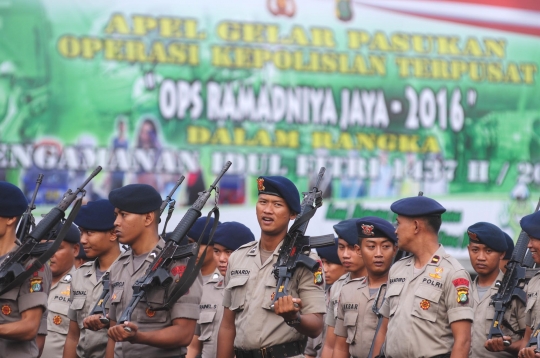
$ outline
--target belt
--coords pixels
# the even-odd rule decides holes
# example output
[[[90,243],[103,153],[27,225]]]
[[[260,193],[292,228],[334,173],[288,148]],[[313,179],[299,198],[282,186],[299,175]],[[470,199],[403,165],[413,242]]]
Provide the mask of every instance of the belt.
[[[451,354],[452,353],[445,353],[447,354],[443,354],[431,357],[432,358],[450,358]]]
[[[294,341],[296,342],[291,342],[272,346],[260,349],[252,350],[248,350],[234,349],[236,358],[278,358],[289,357],[303,354],[306,345],[304,341]]]

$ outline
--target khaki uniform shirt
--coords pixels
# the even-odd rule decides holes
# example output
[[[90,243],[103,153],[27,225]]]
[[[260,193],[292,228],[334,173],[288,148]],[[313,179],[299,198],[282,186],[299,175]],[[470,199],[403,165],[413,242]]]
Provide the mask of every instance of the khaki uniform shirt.
[[[490,329],[492,325],[495,312],[493,305],[490,305],[491,297],[499,291],[495,285],[498,280],[502,281],[504,274],[500,271],[498,277],[481,299],[479,298],[477,284],[477,280],[474,281],[471,288],[472,296],[474,303],[474,323],[472,329],[472,341],[470,358],[508,357],[510,358],[515,356],[507,352],[498,352],[496,353],[488,351],[484,346]],[[517,299],[513,299],[510,308],[506,310],[504,317],[514,331],[525,330],[525,306]],[[512,337],[513,342],[520,340],[522,336],[515,334],[509,329],[504,327],[504,323],[500,321],[503,334]]]
[[[467,320],[473,321],[474,316],[472,299],[470,295],[470,277],[457,260],[447,254],[441,245],[427,265],[414,275],[414,256],[407,257],[395,263],[390,270],[388,287],[385,301],[380,312],[389,319],[385,352],[387,358],[419,358],[430,357],[451,352],[454,340],[450,326],[454,321]]]
[[[287,325],[281,316],[276,315],[270,307],[276,290],[276,279],[272,273],[274,263],[277,262],[278,252],[283,242],[278,245],[272,255],[261,265],[259,241],[242,246],[230,256],[225,281],[223,306],[235,312],[236,337],[234,343],[235,347],[244,350],[251,350],[264,348],[279,344],[297,341],[305,341],[306,338],[295,329]],[[299,266],[290,280],[288,290],[289,294],[296,298],[301,298],[303,307],[301,314],[324,314],[325,297],[323,286],[315,283],[314,274],[304,267]],[[311,257],[318,259],[316,255],[312,253]]]
[[[101,358],[105,356],[105,352],[108,340],[107,329],[103,329],[99,331],[86,330],[83,325],[83,321],[90,313],[98,301],[102,293],[103,289],[102,280],[97,280],[96,272],[98,268],[98,260],[86,262],[81,267],[74,272],[71,288],[71,297],[70,295],[71,304],[68,311],[68,316],[70,320],[76,322],[79,327],[80,332],[79,341],[77,347],[77,356],[87,358]]]
[[[155,307],[162,306],[166,301],[167,295],[174,282],[167,288],[156,288],[145,297],[141,301],[134,310],[130,320],[138,325],[138,329],[143,332],[159,330],[171,326],[174,319],[185,318],[195,320],[199,320],[199,306],[202,293],[202,279],[200,273],[190,288],[188,293],[183,296],[167,311],[154,311],[149,308],[149,304]],[[160,253],[166,242],[161,238],[157,245],[147,257],[140,267],[134,267],[132,251],[128,250],[120,256],[110,269],[110,282],[111,294],[109,316],[111,320],[118,321],[133,295],[132,287],[136,280],[145,274],[147,269],[153,261],[154,253]],[[176,357],[187,352],[186,347],[174,349],[163,349],[146,345],[123,342],[118,342],[115,346],[115,357],[127,357],[131,358],[140,357],[148,358],[153,357]],[[173,262],[170,270],[176,279],[180,278],[187,264],[188,258]]]
[[[200,304],[200,317],[197,323],[196,334],[200,337],[198,338],[202,343],[202,358],[215,358],[217,354],[217,336],[223,315],[223,305],[224,279],[217,269],[216,269],[207,282],[203,284],[202,292],[202,296]]]
[[[45,265],[22,284],[1,295],[0,298],[0,324],[16,322],[21,320],[21,313],[29,309],[37,307],[42,307],[45,315],[47,307],[47,299],[51,286],[52,275],[49,266]],[[18,341],[5,339],[0,337],[0,356],[5,357],[37,357],[39,353],[35,338],[29,341]],[[0,259],[0,263],[6,258],[4,257]]]
[[[48,304],[47,327],[48,333],[41,358],[55,358],[62,357],[65,343],[69,327],[69,319],[67,315],[70,303],[69,298],[70,298],[71,284],[75,268],[73,267],[71,271],[62,278],[61,280],[51,287],[50,293],[48,299]]]
[[[315,357],[320,358],[322,353],[322,348],[325,339],[327,327],[326,322],[323,326],[323,329],[321,333],[318,337],[314,338],[308,338],[304,354]],[[326,310],[328,310],[329,304],[329,296],[332,285],[328,285],[325,290],[325,298]],[[323,322],[325,322],[325,318],[326,314],[323,314]]]
[[[526,317],[526,325],[532,328],[533,332],[536,328],[540,322],[540,301],[538,298],[538,294],[540,291],[540,271],[535,274],[535,275],[529,282],[527,286],[527,294]]]
[[[349,352],[351,356],[358,358],[367,358],[371,345],[373,341],[378,320],[377,316],[373,313],[372,308],[375,296],[371,297],[367,279],[364,277],[351,280],[342,287],[338,307],[338,315],[334,332],[337,336],[346,337],[346,341],[349,345]]]
[[[332,286],[329,292],[330,299],[327,308],[325,320],[325,324],[328,326],[335,327],[336,323],[338,309],[338,305],[341,289],[346,283],[350,281],[350,271],[340,277]]]

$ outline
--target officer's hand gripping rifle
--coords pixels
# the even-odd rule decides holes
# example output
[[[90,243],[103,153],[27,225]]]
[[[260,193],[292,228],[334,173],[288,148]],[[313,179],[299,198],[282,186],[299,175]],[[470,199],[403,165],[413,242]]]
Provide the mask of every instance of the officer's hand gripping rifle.
[[[110,297],[110,289],[109,272],[106,272],[102,277],[102,284],[103,288],[102,293],[96,304],[90,313],[90,315],[100,315],[100,321],[107,326],[110,322],[106,315],[106,310],[105,306]],[[182,175],[178,180],[175,185],[171,190],[164,200],[163,200],[159,210],[160,218],[168,204],[169,208],[166,220],[164,225],[162,237],[165,233],[167,224],[174,210],[175,201],[172,197],[177,189],[183,181],[186,178]]]
[[[23,214],[21,218],[20,223],[16,235],[19,241],[18,240],[19,245],[22,239],[23,241],[28,235],[31,229],[35,229],[35,220],[31,212],[36,208],[35,203],[38,191],[43,179],[43,174],[39,174],[37,179],[35,188],[30,202],[27,209]]]
[[[188,291],[191,285],[197,277],[200,266],[195,265],[195,259],[198,253],[201,238],[198,242],[183,246],[177,246],[191,228],[197,219],[201,216],[201,212],[214,190],[218,191],[217,184],[229,168],[232,162],[227,162],[224,167],[208,190],[200,193],[198,198],[192,206],[186,213],[170,236],[163,249],[158,253],[153,253],[155,257],[152,263],[147,270],[144,276],[138,279],[133,286],[133,295],[129,303],[118,320],[117,324],[122,324],[127,321],[131,321],[131,316],[135,308],[142,298],[155,287],[165,287],[172,283],[173,279],[170,273],[171,265],[175,260],[192,256],[182,276],[170,294],[164,307],[151,308],[154,310],[166,310]],[[212,236],[218,223],[217,216],[211,234]],[[131,331],[130,327],[124,326],[125,331]],[[205,257],[201,257],[199,261],[201,265]]]
[[[495,312],[492,325],[489,330],[488,339],[495,337],[504,337],[501,327],[504,321],[504,315],[507,309],[511,306],[512,302],[515,298],[519,299],[524,304],[526,304],[526,294],[524,290],[526,282],[526,268],[524,264],[525,257],[529,240],[529,236],[522,230],[519,236],[510,260],[506,265],[507,269],[503,277],[502,282],[497,282],[498,288],[498,292],[491,297],[491,305],[495,307]],[[511,342],[507,340],[503,340],[504,346],[510,346]],[[540,200],[535,210],[538,211],[540,204]]]
[[[278,259],[274,266],[273,273],[277,280],[276,290],[273,301],[274,302],[280,298],[288,295],[288,290],[289,282],[298,266],[303,265],[311,271],[315,272],[320,268],[320,263],[309,257],[312,248],[334,245],[334,234],[314,237],[305,236],[305,232],[310,219],[313,217],[317,209],[322,206],[322,191],[318,190],[326,168],[322,167],[319,172],[315,186],[308,192],[303,193],[304,197],[301,207],[301,212],[298,216],[289,230],[279,251]],[[273,303],[270,308],[273,308]]]
[[[64,195],[62,201],[47,214],[26,237],[20,238],[21,244],[14,252],[10,253],[0,265],[0,295],[19,285],[27,279],[35,272],[41,268],[49,260],[59,247],[72,222],[76,215],[81,204],[81,199],[86,194],[84,188],[102,169],[99,165],[74,193],[70,188]],[[41,239],[45,238],[48,234],[65,216],[65,212],[68,208],[77,198],[78,200],[71,212],[68,219],[60,232],[52,244],[47,246],[40,255],[29,267],[25,267],[34,250],[39,244]]]

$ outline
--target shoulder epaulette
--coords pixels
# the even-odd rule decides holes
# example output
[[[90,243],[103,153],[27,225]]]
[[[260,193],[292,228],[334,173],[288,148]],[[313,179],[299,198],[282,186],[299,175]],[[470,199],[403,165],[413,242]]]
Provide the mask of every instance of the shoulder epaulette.
[[[252,241],[250,242],[249,242],[239,247],[237,250],[238,251],[245,248],[249,248],[257,244],[257,241]]]

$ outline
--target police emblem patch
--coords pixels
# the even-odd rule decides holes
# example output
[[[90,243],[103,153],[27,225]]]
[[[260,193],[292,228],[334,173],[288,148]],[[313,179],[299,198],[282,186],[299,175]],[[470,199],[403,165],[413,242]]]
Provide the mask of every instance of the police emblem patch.
[[[43,284],[42,286],[43,279],[40,277],[30,278],[30,293],[39,292],[43,292]]]
[[[363,224],[361,225],[362,229],[362,233],[367,236],[373,236],[374,234],[374,226],[372,225],[367,225]]]
[[[258,178],[257,181],[258,189],[259,191],[263,191],[265,190],[264,183],[264,179],[262,178]]]
[[[469,299],[469,292],[468,288],[462,287],[458,288],[457,289],[457,302],[461,304],[465,304],[468,303]]]
[[[323,284],[323,271],[321,266],[319,266],[318,270],[314,272],[314,283],[319,286]]]
[[[62,323],[62,319],[61,316],[57,315],[56,314],[53,318],[53,323],[56,325],[60,325]]]
[[[146,307],[146,315],[149,317],[154,317],[156,313],[156,311],[155,311],[148,307],[147,309]]]
[[[423,310],[428,310],[430,306],[430,302],[428,300],[424,299],[420,302],[420,308]]]
[[[11,312],[11,307],[8,305],[3,305],[1,308],[1,310],[2,314],[6,315],[10,315],[12,311]]]

